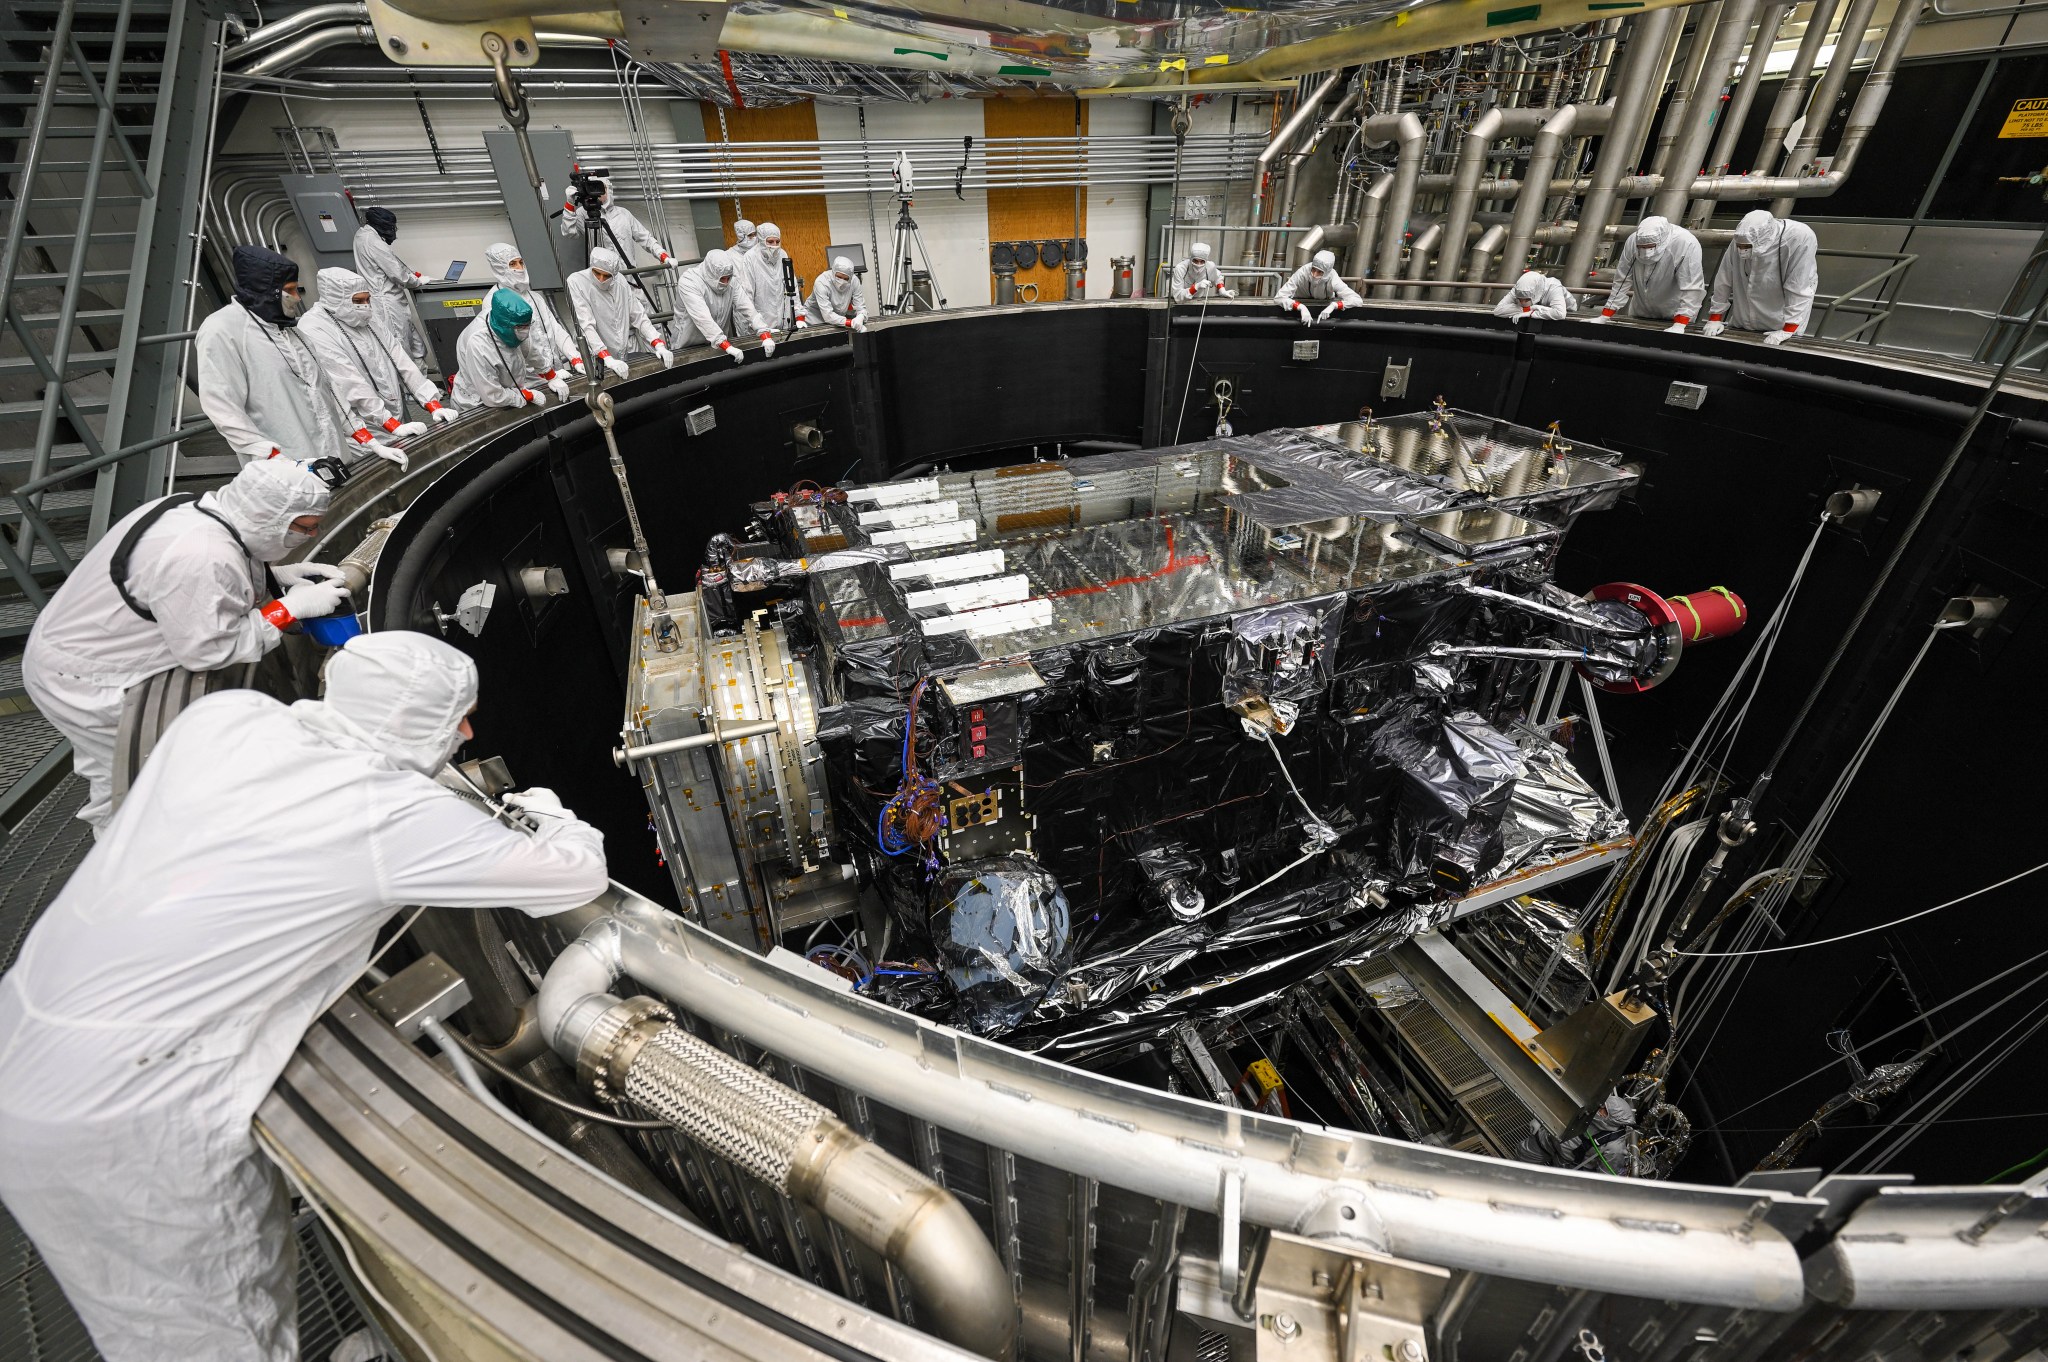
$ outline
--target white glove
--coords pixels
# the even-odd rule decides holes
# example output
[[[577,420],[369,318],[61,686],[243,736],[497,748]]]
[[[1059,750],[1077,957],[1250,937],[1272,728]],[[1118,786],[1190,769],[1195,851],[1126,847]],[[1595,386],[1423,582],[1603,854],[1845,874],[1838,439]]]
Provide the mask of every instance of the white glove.
[[[1718,318],[1710,318],[1702,328],[1702,335],[1709,337],[1715,337],[1721,335],[1725,330],[1725,323]]]
[[[771,333],[763,331],[759,335],[764,357],[773,356],[776,347],[776,343]]]
[[[291,585],[278,600],[294,620],[324,617],[335,613],[349,596],[349,590],[345,583],[338,581],[301,581]]]
[[[1295,301],[1292,305],[1298,313],[1301,323],[1305,327],[1311,327],[1313,323],[1313,318],[1305,305]]]
[[[865,315],[863,314],[852,319],[850,323],[851,329],[855,331],[865,333],[867,329],[867,321]]]
[[[804,329],[809,325],[807,317],[800,312],[792,318],[792,331]]]
[[[625,379],[629,373],[629,367],[625,360],[607,354],[600,357],[605,366],[616,378]]]
[[[1600,313],[1588,319],[1593,324],[1611,324],[1614,319],[1614,309],[1603,309]]]
[[[672,368],[675,358],[672,350],[663,342],[658,339],[651,343],[651,347],[654,353],[660,360],[665,370]]]
[[[393,438],[404,439],[426,433],[429,427],[423,422],[403,422],[387,428],[388,432]]]
[[[569,400],[570,394],[569,386],[566,380],[558,375],[546,380],[546,385],[549,390],[554,393],[558,400],[565,403]]]
[[[1674,322],[1673,324],[1663,329],[1666,334],[1684,334],[1687,330],[1687,324],[1682,322]]]
[[[431,420],[437,423],[447,424],[455,422],[461,414],[451,403],[437,402],[428,410]]]
[[[582,376],[587,373],[586,362],[579,356],[572,356],[569,362],[574,373],[578,376]]]
[[[1334,300],[1321,311],[1316,320],[1320,322],[1327,321],[1329,317],[1342,308],[1342,300]]]
[[[362,443],[362,448],[369,453],[385,459],[397,465],[402,471],[408,467],[407,456],[397,447],[373,439]]]
[[[542,393],[531,390],[519,389],[524,402],[535,407],[545,407],[547,403],[546,396]]]
[[[272,574],[279,584],[287,587],[303,581],[345,581],[340,568],[313,562],[295,563],[280,563],[270,565]]]
[[[1219,285],[1216,290],[1217,296],[1224,298],[1235,298],[1237,295],[1230,288]]]
[[[510,807],[531,815],[546,817],[566,818],[571,816],[555,792],[545,787],[532,787],[524,791],[509,793],[501,796],[501,802]]]
[[[1793,337],[1795,333],[1791,331],[1782,329],[1764,334],[1762,342],[1768,346],[1780,346]]]
[[[721,341],[718,346],[735,364],[744,363],[744,353],[739,347],[735,346],[729,341]]]

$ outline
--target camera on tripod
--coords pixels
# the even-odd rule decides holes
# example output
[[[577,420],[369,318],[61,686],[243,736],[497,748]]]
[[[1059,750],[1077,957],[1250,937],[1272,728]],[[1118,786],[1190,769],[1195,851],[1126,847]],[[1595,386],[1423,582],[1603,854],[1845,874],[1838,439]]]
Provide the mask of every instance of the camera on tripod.
[[[570,173],[570,201],[591,215],[601,215],[606,202],[607,190],[604,180],[609,174],[608,170],[602,169],[583,170],[579,169]]]

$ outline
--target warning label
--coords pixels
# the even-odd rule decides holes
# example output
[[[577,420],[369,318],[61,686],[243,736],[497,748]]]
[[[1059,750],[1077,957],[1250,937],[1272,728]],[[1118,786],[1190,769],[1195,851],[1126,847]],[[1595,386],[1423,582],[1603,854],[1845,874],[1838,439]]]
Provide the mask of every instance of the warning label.
[[[1998,134],[2000,139],[2048,138],[2048,98],[2027,98],[2016,101]]]

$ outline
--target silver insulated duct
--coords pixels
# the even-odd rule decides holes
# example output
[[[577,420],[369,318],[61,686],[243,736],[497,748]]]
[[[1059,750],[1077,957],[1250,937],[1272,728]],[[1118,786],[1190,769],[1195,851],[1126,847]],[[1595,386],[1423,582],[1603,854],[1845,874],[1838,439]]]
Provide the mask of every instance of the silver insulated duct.
[[[1011,1276],[968,1211],[940,1185],[862,1137],[827,1108],[676,1026],[672,1012],[653,998],[620,999],[605,992],[619,973],[616,924],[601,920],[570,946],[547,972],[537,1003],[541,1033],[601,1098],[633,1104],[758,1180],[811,1208],[883,1257],[910,1283],[929,1331],[955,1344],[998,1360],[1014,1357],[1019,1314]]]

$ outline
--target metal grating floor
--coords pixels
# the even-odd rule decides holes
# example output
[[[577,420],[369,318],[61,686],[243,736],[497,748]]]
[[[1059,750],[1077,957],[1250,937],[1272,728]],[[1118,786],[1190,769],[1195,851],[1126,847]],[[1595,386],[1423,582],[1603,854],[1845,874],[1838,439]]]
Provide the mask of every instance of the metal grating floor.
[[[0,791],[9,790],[44,758],[62,738],[38,712],[28,710],[17,714],[0,716]],[[80,804],[84,800],[81,785]]]
[[[11,968],[34,921],[92,847],[90,827],[73,817],[87,796],[85,781],[69,775],[25,817],[0,846],[0,974]],[[98,1354],[38,1254],[9,1215],[0,1206],[0,1358],[8,1362],[98,1362]],[[300,1237],[299,1290],[301,1356],[319,1362],[348,1334],[365,1323],[329,1254],[323,1249],[310,1215],[301,1215],[297,1228]],[[0,764],[19,759],[11,731],[0,724]]]

